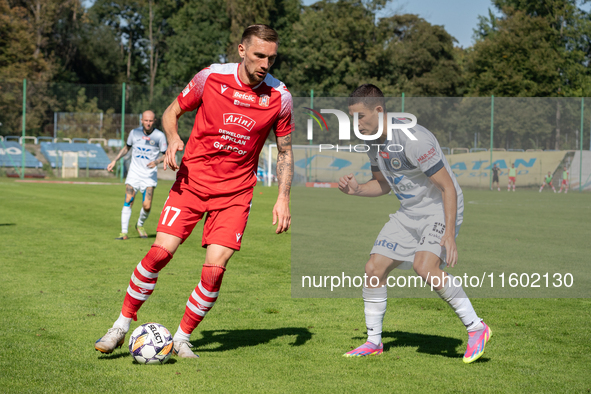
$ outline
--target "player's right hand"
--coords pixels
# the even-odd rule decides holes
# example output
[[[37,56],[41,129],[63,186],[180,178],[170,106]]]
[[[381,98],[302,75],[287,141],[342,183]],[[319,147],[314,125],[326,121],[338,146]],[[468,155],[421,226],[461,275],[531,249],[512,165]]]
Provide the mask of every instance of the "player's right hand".
[[[178,170],[179,167],[176,162],[176,152],[183,151],[184,147],[183,141],[179,138],[169,143],[168,147],[165,153],[164,164],[164,171],[167,167],[174,171]]]
[[[359,184],[352,173],[347,175],[340,178],[338,184],[339,190],[346,194],[353,195],[358,194],[359,190]]]
[[[116,161],[112,161],[107,167],[107,171],[110,172],[112,172],[114,167],[115,167],[116,163]]]

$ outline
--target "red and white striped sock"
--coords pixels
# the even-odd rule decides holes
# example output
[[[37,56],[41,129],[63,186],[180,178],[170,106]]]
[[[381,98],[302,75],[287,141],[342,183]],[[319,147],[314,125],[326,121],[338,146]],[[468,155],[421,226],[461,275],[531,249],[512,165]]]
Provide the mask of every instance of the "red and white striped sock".
[[[226,268],[222,266],[205,264],[202,270],[200,282],[190,296],[187,302],[185,312],[178,329],[174,336],[174,340],[189,340],[190,335],[203,319],[207,313],[213,306],[217,300],[223,277]]]
[[[172,258],[173,256],[167,249],[159,245],[152,245],[151,249],[136,267],[131,277],[122,308],[122,315],[128,318],[133,318],[134,321],[137,321],[137,312],[143,304],[153,292],[160,272]]]

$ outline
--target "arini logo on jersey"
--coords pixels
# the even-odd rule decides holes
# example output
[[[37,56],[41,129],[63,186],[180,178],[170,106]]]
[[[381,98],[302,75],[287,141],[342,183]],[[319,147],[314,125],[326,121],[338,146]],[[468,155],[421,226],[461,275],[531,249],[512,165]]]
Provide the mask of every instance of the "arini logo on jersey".
[[[234,90],[233,94],[233,98],[234,98],[251,102],[251,103],[255,103],[256,101],[256,95],[242,92]]]
[[[240,114],[236,113],[224,113],[223,116],[223,121],[224,125],[231,125],[229,124],[237,125],[247,130],[247,131],[251,131],[254,126],[255,126],[256,122],[251,118],[245,115]]]

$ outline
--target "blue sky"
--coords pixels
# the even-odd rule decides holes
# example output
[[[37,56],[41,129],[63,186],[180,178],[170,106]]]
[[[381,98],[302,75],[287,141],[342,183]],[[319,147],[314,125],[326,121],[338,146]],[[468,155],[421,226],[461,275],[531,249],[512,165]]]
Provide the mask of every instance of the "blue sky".
[[[477,24],[479,15],[488,16],[488,9],[496,10],[493,6],[491,0],[452,0],[448,1],[436,0],[395,0],[390,3],[386,11],[392,14],[396,13],[400,14],[404,13],[417,14],[430,23],[434,25],[443,25],[446,31],[452,35],[458,41],[457,45],[467,48],[473,44],[473,30]],[[313,4],[316,0],[302,0],[305,5]]]
[[[417,14],[433,25],[443,25],[446,31],[459,41],[456,45],[466,48],[473,44],[473,30],[477,25],[479,15],[488,16],[489,7],[494,13],[496,10],[490,0],[456,0],[452,1],[430,0],[401,0],[392,4],[390,8],[403,13]]]

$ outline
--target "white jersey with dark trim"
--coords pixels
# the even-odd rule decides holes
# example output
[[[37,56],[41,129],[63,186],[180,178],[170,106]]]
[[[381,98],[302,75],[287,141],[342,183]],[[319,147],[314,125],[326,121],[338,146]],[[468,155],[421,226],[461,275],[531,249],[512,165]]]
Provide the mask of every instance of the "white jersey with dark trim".
[[[463,212],[463,198],[462,191],[435,137],[429,130],[419,125],[408,130],[418,139],[416,141],[408,138],[401,129],[393,129],[392,138],[381,145],[373,144],[367,153],[370,160],[372,173],[380,171],[388,182],[393,192],[400,201],[401,205],[400,211],[412,216],[425,216],[443,213],[443,204],[442,193],[428,178],[444,167],[449,174],[457,191],[458,212]],[[396,119],[394,123],[407,123]]]
[[[157,180],[157,167],[149,168],[147,165],[158,158],[159,154],[165,152],[167,148],[166,136],[162,131],[155,129],[148,135],[145,134],[141,126],[130,131],[127,141],[127,145],[132,147],[131,162],[128,174],[127,179],[140,180],[151,180],[155,187]]]

